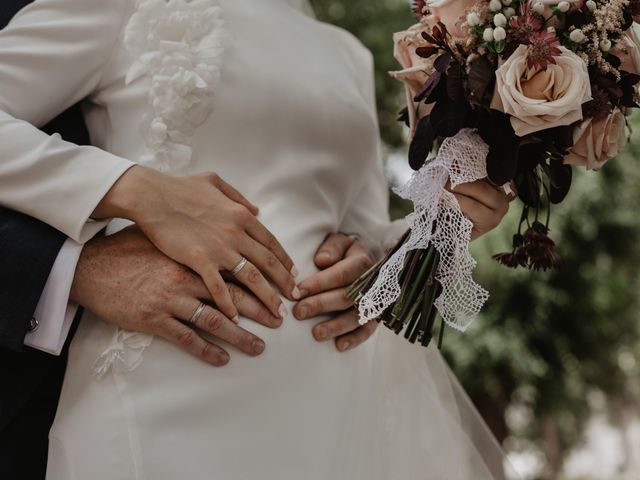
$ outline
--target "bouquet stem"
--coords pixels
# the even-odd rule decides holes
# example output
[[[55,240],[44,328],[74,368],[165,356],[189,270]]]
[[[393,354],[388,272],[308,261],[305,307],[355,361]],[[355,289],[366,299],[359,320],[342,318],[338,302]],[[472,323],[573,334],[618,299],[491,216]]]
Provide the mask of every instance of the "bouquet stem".
[[[404,337],[412,343],[418,342],[424,346],[428,346],[431,342],[438,312],[434,304],[435,300],[441,291],[441,287],[436,278],[436,274],[440,260],[439,254],[432,245],[425,249],[412,250],[406,256],[404,266],[399,275],[399,281],[401,292],[399,298],[385,310],[378,320],[397,334],[404,330]],[[348,297],[358,304],[363,295],[370,289],[378,277],[381,268],[387,261],[408,239],[408,231],[390,252],[373,267],[352,285],[348,292]],[[441,346],[444,324],[443,322],[440,331],[439,345]]]

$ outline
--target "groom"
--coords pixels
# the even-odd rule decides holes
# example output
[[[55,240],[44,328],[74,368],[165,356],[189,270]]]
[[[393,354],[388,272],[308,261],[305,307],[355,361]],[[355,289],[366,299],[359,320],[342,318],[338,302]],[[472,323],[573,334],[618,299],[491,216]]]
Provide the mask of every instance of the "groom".
[[[142,233],[133,228],[107,238],[94,238],[84,248],[68,239],[61,233],[39,221],[16,212],[0,208],[0,420],[0,478],[27,480],[44,478],[49,431],[56,409],[67,359],[67,348],[78,320],[74,318],[72,300],[101,315],[106,320],[119,325],[127,318],[127,329],[150,331],[141,314],[146,300],[165,292],[169,301],[155,306],[156,319],[168,314],[167,310],[175,284],[201,291],[201,279],[159,252]],[[370,257],[364,247],[352,238],[332,233],[318,250],[315,261],[321,271],[300,285],[304,297],[294,308],[294,315],[300,320],[327,313],[341,312],[330,320],[315,326],[312,333],[318,342],[335,339],[338,350],[349,350],[368,338],[375,331],[376,322],[360,327],[354,310],[344,296],[345,287],[371,265]],[[59,132],[66,140],[79,144],[88,144],[88,137],[79,106],[75,106],[42,129],[49,133]],[[243,316],[276,328],[280,324],[253,295],[233,284],[229,284],[235,304]],[[3,0],[0,4],[0,28],[4,27],[16,12],[32,0]],[[142,288],[131,291],[117,280],[133,276],[141,281]],[[138,319],[132,326],[130,319]]]

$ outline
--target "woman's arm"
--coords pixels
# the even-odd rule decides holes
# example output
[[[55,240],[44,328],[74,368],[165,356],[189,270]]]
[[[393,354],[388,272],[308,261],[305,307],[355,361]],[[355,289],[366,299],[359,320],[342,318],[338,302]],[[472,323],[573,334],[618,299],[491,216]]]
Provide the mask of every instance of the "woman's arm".
[[[103,70],[118,39],[125,17],[124,0],[39,0],[24,8],[0,34],[0,205],[14,209],[40,219],[78,241],[84,242],[103,227],[103,223],[94,222],[88,219],[98,203],[119,177],[135,163],[92,147],[81,147],[64,141],[57,135],[49,136],[37,129],[71,106],[89,95],[98,87]]]
[[[21,11],[0,35],[0,204],[42,220],[83,244],[103,227],[104,223],[91,220],[121,217],[135,221],[154,244],[171,258],[191,268],[201,275],[221,311],[231,319],[238,315],[219,270],[233,270],[245,256],[250,262],[234,276],[257,295],[274,315],[284,316],[286,311],[279,296],[267,279],[271,279],[288,298],[296,298],[293,263],[276,239],[255,217],[257,211],[234,190],[214,175],[174,178],[134,164],[130,161],[91,147],[82,147],[62,141],[57,135],[49,137],[36,128],[99,88],[103,70],[108,63],[126,19],[129,0],[38,0]]]

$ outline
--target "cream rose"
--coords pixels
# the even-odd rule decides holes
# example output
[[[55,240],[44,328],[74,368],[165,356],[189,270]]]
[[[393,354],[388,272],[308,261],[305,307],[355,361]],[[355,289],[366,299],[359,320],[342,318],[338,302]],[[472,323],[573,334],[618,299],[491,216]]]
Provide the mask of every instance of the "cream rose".
[[[615,109],[613,113],[601,120],[586,119],[574,130],[574,145],[569,154],[565,158],[565,163],[570,164],[584,166],[589,170],[598,170],[609,160],[617,156],[622,150],[626,143],[625,124],[625,117],[619,109]]]
[[[622,34],[611,53],[616,56],[621,60],[620,70],[626,71],[635,74],[640,74],[640,41],[633,26]]]
[[[591,88],[586,64],[580,57],[564,47],[558,47],[562,53],[555,57],[556,64],[549,64],[545,70],[527,68],[527,46],[521,44],[510,57],[496,70],[496,85],[491,107],[511,115],[511,123],[516,134],[520,136],[555,127],[569,125],[583,118],[581,105],[591,99]]]

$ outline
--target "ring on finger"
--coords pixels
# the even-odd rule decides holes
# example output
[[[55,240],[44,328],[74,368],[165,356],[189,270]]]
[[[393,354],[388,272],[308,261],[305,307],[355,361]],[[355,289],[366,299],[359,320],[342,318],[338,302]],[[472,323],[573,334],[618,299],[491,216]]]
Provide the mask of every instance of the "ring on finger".
[[[197,308],[189,321],[191,324],[195,325],[200,317],[204,311],[206,307],[205,303],[201,302]]]
[[[248,262],[248,260],[243,256],[236,266],[230,272],[232,276],[235,276],[239,274],[241,270],[245,267]]]

